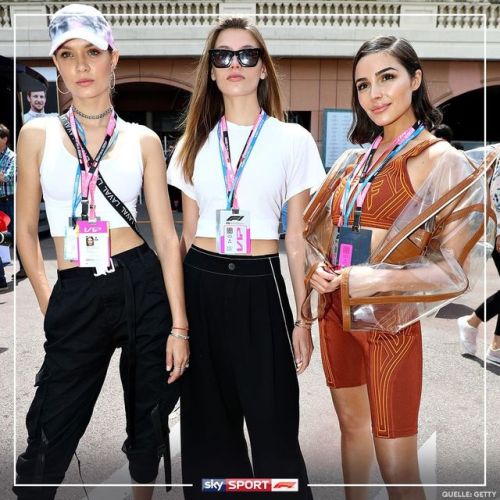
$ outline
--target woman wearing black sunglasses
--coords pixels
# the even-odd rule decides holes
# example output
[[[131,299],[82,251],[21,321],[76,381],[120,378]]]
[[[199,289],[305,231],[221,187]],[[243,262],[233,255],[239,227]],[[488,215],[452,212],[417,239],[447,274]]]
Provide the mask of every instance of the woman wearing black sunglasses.
[[[306,470],[298,442],[299,398],[297,375],[306,369],[313,349],[309,324],[301,317],[300,306],[305,296],[303,280],[304,249],[302,213],[309,200],[310,189],[323,179],[324,171],[313,137],[299,125],[283,123],[282,98],[273,64],[260,33],[241,18],[223,20],[210,34],[198,66],[195,86],[185,121],[185,132],[168,169],[169,182],[183,191],[184,223],[181,244],[186,255],[184,262],[187,306],[190,320],[191,353],[190,372],[182,390],[182,465],[184,482],[195,485],[185,491],[187,498],[196,498],[210,488],[201,478],[298,478],[298,493],[294,481],[285,482],[297,498],[310,498]],[[280,209],[287,200],[289,204],[289,221],[286,239],[286,248],[296,303],[296,327],[280,269],[278,250]],[[252,464],[249,457],[243,430],[245,421],[252,447]]]

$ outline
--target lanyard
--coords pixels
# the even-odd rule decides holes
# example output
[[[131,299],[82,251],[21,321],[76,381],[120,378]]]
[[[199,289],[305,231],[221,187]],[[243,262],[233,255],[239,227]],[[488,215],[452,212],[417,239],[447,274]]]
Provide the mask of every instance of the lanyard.
[[[264,110],[261,110],[256,120],[248,137],[235,169],[233,169],[231,159],[229,142],[229,138],[225,116],[220,119],[218,126],[219,149],[223,174],[226,187],[227,204],[226,209],[238,208],[238,202],[236,196],[236,191],[243,171],[252,150],[259,135],[263,125],[267,118],[267,115]]]
[[[75,148],[78,159],[78,166],[74,184],[72,214],[73,220],[75,217],[76,209],[81,200],[81,216],[82,220],[95,220],[95,192],[98,176],[98,170],[100,162],[106,153],[117,138],[117,131],[116,129],[117,117],[116,113],[111,113],[106,130],[106,136],[94,160],[86,147],[86,142],[84,130],[75,117],[71,107],[67,114],[66,120],[63,120],[63,124]],[[89,196],[90,198],[90,214],[89,211]]]
[[[341,202],[341,214],[338,221],[338,226],[347,226],[349,217],[356,203],[355,218],[353,225],[353,230],[359,230],[360,220],[363,204],[372,182],[376,176],[388,162],[412,140],[420,134],[424,129],[424,125],[418,122],[405,130],[389,144],[380,157],[383,157],[388,150],[389,152],[385,158],[377,164],[371,166],[371,162],[376,151],[382,140],[382,135],[378,136],[373,142],[359,164],[353,170],[346,180],[346,184]],[[358,175],[359,179],[357,185],[352,185]]]

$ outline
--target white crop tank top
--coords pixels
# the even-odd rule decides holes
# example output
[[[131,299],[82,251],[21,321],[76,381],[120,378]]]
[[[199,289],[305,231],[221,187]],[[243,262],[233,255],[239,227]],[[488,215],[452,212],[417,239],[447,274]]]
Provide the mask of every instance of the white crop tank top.
[[[76,151],[73,156],[65,147],[62,140],[64,131],[58,117],[47,117],[46,122],[46,133],[44,153],[40,167],[40,179],[51,236],[64,236],[66,227],[72,214],[72,204],[74,184],[78,166]],[[118,140],[100,164],[99,170],[109,187],[128,209],[135,219],[137,215],[137,199],[141,191],[143,180],[143,164],[140,145],[139,125],[125,122],[119,119],[117,125],[119,129]],[[109,221],[110,229],[130,226],[107,200],[97,187],[95,194],[96,215],[102,220]],[[76,209],[76,217],[81,215],[81,203]]]

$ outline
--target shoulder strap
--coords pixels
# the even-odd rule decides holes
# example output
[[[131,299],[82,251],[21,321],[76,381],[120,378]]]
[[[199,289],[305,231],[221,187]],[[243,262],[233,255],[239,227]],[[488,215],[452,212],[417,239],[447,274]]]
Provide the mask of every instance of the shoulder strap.
[[[102,176],[101,172],[98,172],[97,186],[101,192],[111,205],[136,233],[142,240],[143,238],[138,230],[137,223],[135,219],[128,209],[125,204],[123,204],[119,198],[115,195]]]
[[[133,216],[125,205],[113,192],[109,187],[99,171],[98,173],[97,186],[103,195],[111,205],[136,233],[137,235],[143,239],[138,230],[137,223]],[[72,143],[74,143],[74,138],[70,128],[68,119],[65,115],[61,115],[59,118],[63,127]]]
[[[443,142],[443,139],[439,138],[431,138],[423,141],[417,144],[401,155],[400,158],[408,159],[417,156],[430,147],[435,144],[439,142]]]
[[[411,221],[389,241],[385,243],[383,247],[371,259],[372,263],[383,262],[400,243],[401,241],[411,234],[429,219],[461,195],[490,168],[499,153],[497,150],[493,150],[486,157],[478,168],[474,167],[474,172],[468,176],[451,189],[440,198],[424,210],[421,214]]]

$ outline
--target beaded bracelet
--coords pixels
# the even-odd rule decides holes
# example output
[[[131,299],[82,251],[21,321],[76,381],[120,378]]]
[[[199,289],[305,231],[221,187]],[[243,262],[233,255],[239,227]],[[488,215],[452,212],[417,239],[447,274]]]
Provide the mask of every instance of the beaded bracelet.
[[[299,319],[294,322],[294,326],[304,328],[311,331],[312,325],[310,322],[305,321],[301,319]]]
[[[176,338],[177,338],[188,341],[190,337],[187,335],[182,335],[171,330],[170,335]]]

